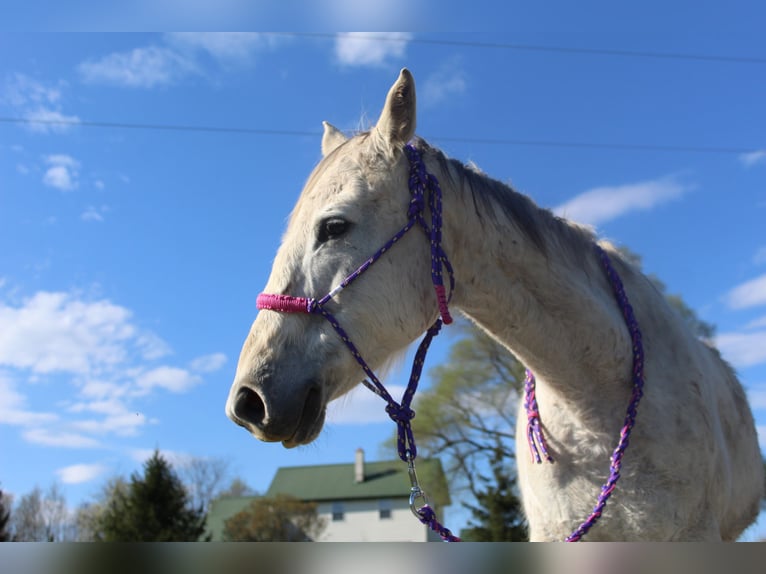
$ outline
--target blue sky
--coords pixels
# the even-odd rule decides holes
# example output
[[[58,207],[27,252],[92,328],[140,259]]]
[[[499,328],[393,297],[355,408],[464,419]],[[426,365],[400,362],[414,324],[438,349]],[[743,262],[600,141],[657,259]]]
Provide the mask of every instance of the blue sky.
[[[658,18],[649,13],[609,13],[596,20],[586,14],[508,11],[506,33],[396,33],[384,41],[368,35],[162,34],[0,34],[0,481],[4,490],[20,495],[58,480],[72,506],[94,495],[109,476],[133,472],[156,446],[181,463],[185,457],[220,457],[257,490],[264,491],[279,466],[351,461],[357,446],[374,459],[395,457],[379,447],[394,431],[379,399],[364,389],[333,409],[327,428],[314,444],[293,450],[258,442],[225,418],[224,407],[241,345],[256,314],[255,298],[264,285],[289,212],[319,155],[322,119],[350,132],[376,120],[387,90],[403,65],[414,73],[419,97],[418,133],[456,158],[475,161],[484,171],[528,194],[539,204],[596,227],[600,234],[641,254],[646,272],[654,273],[717,329],[717,345],[738,370],[755,410],[762,445],[766,445],[766,193],[766,49],[761,28],[766,9],[755,5],[746,13],[676,11]],[[429,356],[429,367],[443,360],[452,337],[444,335]],[[650,57],[646,53],[730,57],[726,59]],[[585,53],[579,49],[626,50],[645,55]],[[447,525],[458,530],[466,514],[447,513]],[[392,386],[402,385],[406,368],[387,379]],[[509,48],[508,44],[566,49],[561,51]]]

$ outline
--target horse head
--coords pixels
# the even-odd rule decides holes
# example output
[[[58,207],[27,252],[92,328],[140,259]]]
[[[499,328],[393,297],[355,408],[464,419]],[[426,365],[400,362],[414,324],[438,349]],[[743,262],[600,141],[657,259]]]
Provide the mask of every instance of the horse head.
[[[374,129],[348,138],[325,121],[321,161],[313,170],[293,210],[264,292],[313,300],[330,292],[407,223],[410,195],[408,188],[409,164],[403,148],[414,135],[416,112],[415,86],[412,75],[405,69],[391,88]],[[314,441],[323,426],[327,403],[347,393],[365,378],[363,370],[328,321],[315,314],[283,313],[261,308],[244,343],[226,407],[227,416],[263,441],[280,441],[288,448]],[[419,231],[408,233],[350,286],[333,295],[326,306],[373,370],[380,366],[416,339],[435,320],[437,307],[429,269],[429,243]]]

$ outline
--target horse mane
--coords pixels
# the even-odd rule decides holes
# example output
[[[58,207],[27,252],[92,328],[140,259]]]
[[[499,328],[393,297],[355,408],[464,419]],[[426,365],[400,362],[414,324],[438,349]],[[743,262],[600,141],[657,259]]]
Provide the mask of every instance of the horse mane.
[[[548,209],[540,207],[529,197],[517,191],[509,185],[491,177],[471,163],[467,164],[448,156],[422,139],[417,137],[416,145],[426,156],[439,165],[441,172],[447,176],[455,187],[469,194],[477,216],[482,221],[488,218],[494,224],[510,223],[519,229],[524,236],[543,254],[547,256],[551,249],[564,250],[581,259],[586,247],[596,242],[595,232],[589,227],[578,224],[557,216]],[[500,221],[499,214],[503,216],[506,221]]]

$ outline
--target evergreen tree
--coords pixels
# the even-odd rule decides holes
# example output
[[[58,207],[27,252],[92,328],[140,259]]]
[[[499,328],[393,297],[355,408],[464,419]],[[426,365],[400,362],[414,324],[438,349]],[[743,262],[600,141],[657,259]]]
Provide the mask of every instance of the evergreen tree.
[[[202,508],[192,508],[185,487],[169,464],[156,450],[152,457],[145,463],[143,476],[133,473],[128,489],[116,489],[105,510],[99,518],[95,529],[97,539],[105,541],[138,542],[143,541],[198,541],[205,530],[205,516]]]
[[[528,540],[527,528],[516,486],[515,474],[509,470],[507,459],[503,445],[498,443],[490,462],[492,477],[481,476],[479,480],[485,487],[475,493],[476,506],[463,502],[463,506],[471,510],[474,520],[469,521],[469,527],[459,533],[462,539],[468,541],[482,541],[495,542],[524,541]]]
[[[82,542],[94,542],[104,538],[100,530],[103,516],[113,499],[117,496],[117,492],[127,493],[129,486],[128,481],[121,476],[113,476],[102,486],[101,490],[92,501],[83,503],[77,508],[74,519],[76,532],[76,540]]]
[[[10,503],[7,497],[0,488],[0,542],[7,542],[13,540],[10,531]]]

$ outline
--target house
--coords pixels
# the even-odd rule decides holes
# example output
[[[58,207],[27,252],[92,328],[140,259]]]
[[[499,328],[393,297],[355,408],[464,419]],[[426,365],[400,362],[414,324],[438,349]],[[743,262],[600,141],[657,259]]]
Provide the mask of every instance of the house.
[[[406,464],[400,460],[365,462],[363,449],[357,449],[354,463],[279,468],[265,496],[270,497],[279,494],[286,494],[304,501],[316,503],[319,516],[326,518],[326,527],[318,541],[366,541],[370,542],[439,541],[439,537],[413,515],[409,507],[410,483]],[[416,463],[419,481],[429,495],[429,502],[441,521],[443,515],[442,509],[450,503],[446,482],[441,462],[437,459],[418,459]],[[208,527],[214,540],[221,540],[225,520],[248,506],[254,497],[220,498],[212,503],[208,518]]]

